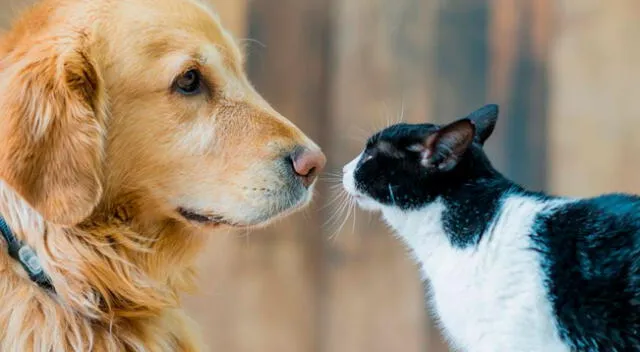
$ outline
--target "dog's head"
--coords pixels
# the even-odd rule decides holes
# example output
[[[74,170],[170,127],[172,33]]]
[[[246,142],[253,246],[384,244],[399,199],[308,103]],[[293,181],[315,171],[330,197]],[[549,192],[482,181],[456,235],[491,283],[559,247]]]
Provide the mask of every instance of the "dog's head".
[[[74,225],[89,217],[101,203],[109,208],[126,201],[141,203],[159,216],[177,219],[190,224],[226,224],[246,226],[263,224],[308,202],[314,178],[326,161],[319,148],[291,123],[273,109],[253,88],[245,76],[241,52],[212,12],[195,0],[129,0],[116,2],[99,0],[47,0],[21,18],[0,42],[0,177],[48,221],[62,225]]]

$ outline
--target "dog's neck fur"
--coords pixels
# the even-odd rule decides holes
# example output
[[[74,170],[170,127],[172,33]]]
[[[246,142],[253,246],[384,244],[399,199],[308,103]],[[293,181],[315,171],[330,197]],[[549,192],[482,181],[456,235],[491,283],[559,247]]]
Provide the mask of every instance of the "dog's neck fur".
[[[22,269],[7,253],[0,255],[0,269],[3,273],[0,288],[3,297],[14,297],[15,303],[4,301],[0,314],[0,326],[8,326],[12,336],[23,336],[22,340],[6,340],[14,345],[5,346],[0,331],[0,350],[91,350],[90,345],[97,350],[161,349],[174,350],[178,348],[189,350],[181,336],[189,334],[186,327],[184,331],[168,331],[169,322],[177,319],[188,320],[179,309],[179,292],[193,289],[193,268],[189,261],[202,246],[205,236],[191,232],[179,223],[167,220],[160,223],[144,219],[144,215],[133,219],[129,217],[138,209],[116,207],[102,212],[77,227],[63,228],[48,223],[5,184],[0,181],[0,213],[19,239],[29,244],[37,253],[56,290],[55,296],[31,282]],[[9,311],[10,307],[23,307],[31,312]],[[43,331],[40,329],[56,326],[58,331]],[[55,310],[51,310],[51,302],[56,302]]]

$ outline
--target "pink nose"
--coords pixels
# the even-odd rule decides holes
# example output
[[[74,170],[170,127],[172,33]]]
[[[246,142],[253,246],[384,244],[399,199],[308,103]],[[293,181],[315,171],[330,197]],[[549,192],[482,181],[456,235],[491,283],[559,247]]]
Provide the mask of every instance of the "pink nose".
[[[326,163],[326,156],[319,150],[309,150],[305,148],[300,148],[294,152],[291,157],[294,171],[300,178],[304,186],[308,188],[314,181],[317,176],[322,170]]]

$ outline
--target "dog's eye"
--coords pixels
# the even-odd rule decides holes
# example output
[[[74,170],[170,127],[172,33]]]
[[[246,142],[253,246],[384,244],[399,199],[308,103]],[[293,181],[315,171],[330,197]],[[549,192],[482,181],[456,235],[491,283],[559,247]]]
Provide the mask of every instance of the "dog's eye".
[[[176,89],[178,93],[185,95],[195,95],[200,93],[202,88],[202,81],[200,72],[196,69],[192,69],[184,73],[176,79],[175,84]]]

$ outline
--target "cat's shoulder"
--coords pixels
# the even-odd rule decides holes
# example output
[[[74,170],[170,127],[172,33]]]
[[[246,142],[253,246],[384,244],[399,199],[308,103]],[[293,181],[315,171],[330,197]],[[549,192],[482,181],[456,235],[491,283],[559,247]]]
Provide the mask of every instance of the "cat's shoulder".
[[[618,214],[621,215],[629,213],[634,214],[640,217],[640,196],[631,194],[621,193],[612,193],[610,194],[601,195],[596,197],[583,199],[582,202],[586,206],[593,208],[596,210],[603,211],[609,215],[614,215]]]
[[[542,222],[551,223],[558,225],[564,222],[566,227],[572,228],[578,231],[582,228],[592,231],[598,228],[606,229],[607,225],[622,229],[626,228],[630,229],[640,229],[640,196],[631,194],[621,193],[611,193],[588,198],[559,200],[557,205],[541,216]]]
[[[540,213],[535,222],[535,228],[534,235],[548,246],[557,245],[563,247],[570,245],[582,245],[602,250],[613,249],[621,247],[628,251],[640,252],[640,196],[621,193],[612,193],[589,198],[557,200],[554,206],[545,211]]]

